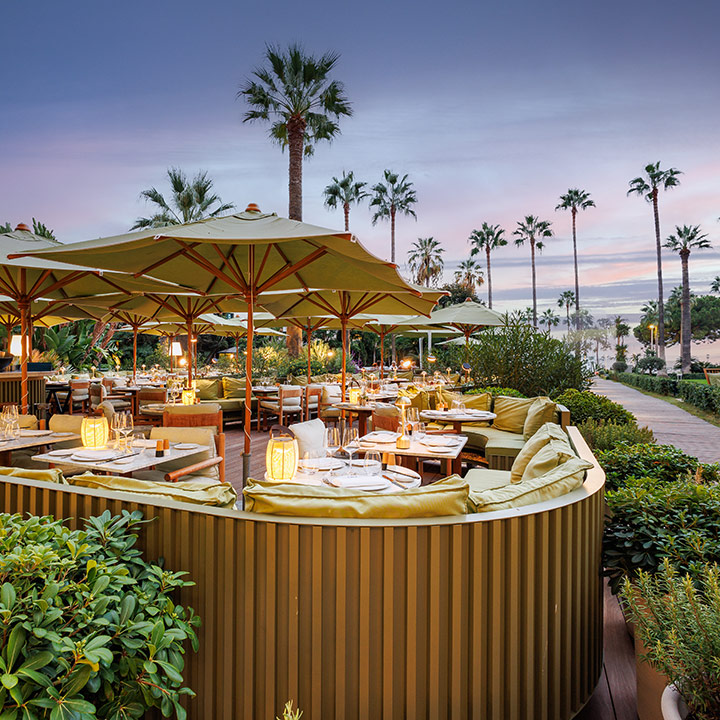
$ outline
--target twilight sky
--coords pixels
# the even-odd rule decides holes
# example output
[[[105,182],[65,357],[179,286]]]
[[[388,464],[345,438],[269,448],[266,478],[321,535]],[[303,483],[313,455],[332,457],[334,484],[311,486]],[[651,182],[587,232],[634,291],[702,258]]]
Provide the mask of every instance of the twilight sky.
[[[499,223],[510,232],[525,213],[552,220],[556,234],[538,264],[540,310],[551,305],[572,282],[570,216],[553,210],[560,194],[575,185],[590,191],[598,207],[579,216],[582,293],[595,317],[621,312],[632,318],[642,302],[656,293],[652,210],[643,200],[625,195],[628,183],[651,160],[682,169],[681,186],[661,197],[661,218],[664,237],[678,224],[701,224],[718,249],[691,256],[691,283],[701,293],[720,270],[720,83],[719,4],[694,0],[585,3],[576,1],[408,2],[323,3],[138,0],[112,3],[83,0],[63,2],[2,3],[3,59],[0,69],[3,109],[0,120],[0,222],[29,222],[33,215],[53,228],[62,241],[71,242],[128,230],[136,217],[149,211],[137,195],[152,184],[165,191],[165,168],[208,169],[222,198],[242,208],[254,201],[264,210],[287,214],[287,156],[267,141],[266,127],[241,124],[244,105],[234,95],[262,56],[265,43],[302,42],[311,53],[334,49],[343,54],[335,76],[344,81],[355,112],[334,144],[321,146],[305,167],[305,220],[340,228],[343,218],[322,208],[321,189],[345,168],[372,184],[386,167],[410,175],[418,193],[417,220],[399,220],[398,255],[403,258],[411,241],[430,235],[443,242],[448,271],[468,253],[467,236],[484,221]],[[511,246],[494,255],[494,295],[500,310],[529,304],[529,249]],[[351,229],[376,254],[389,257],[389,227],[371,225],[367,206],[351,214]],[[666,292],[679,282],[679,258],[665,254]]]

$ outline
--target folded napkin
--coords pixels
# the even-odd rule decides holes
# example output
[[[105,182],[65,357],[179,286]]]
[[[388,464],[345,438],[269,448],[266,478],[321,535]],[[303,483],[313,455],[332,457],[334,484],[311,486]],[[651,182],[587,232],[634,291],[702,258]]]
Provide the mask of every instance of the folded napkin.
[[[431,447],[453,447],[458,444],[459,440],[451,437],[444,436],[430,437],[426,436],[421,442],[421,444]]]
[[[330,482],[334,485],[341,488],[371,491],[384,490],[391,487],[391,483],[386,479],[380,476],[358,475],[342,475],[333,477]]]
[[[421,480],[421,476],[417,472],[405,467],[391,464],[387,466],[386,473],[392,476],[395,481],[406,484],[413,484]]]

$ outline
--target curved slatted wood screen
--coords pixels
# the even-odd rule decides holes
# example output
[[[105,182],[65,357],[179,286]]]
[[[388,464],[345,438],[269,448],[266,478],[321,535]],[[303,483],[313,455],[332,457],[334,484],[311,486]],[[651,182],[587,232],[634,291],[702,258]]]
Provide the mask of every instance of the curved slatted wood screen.
[[[163,502],[138,503],[99,491],[0,477],[2,510],[67,517],[72,525],[92,514],[138,509],[156,520],[143,530],[140,543],[149,559],[164,558],[168,569],[187,570],[196,584],[178,598],[195,608],[202,618],[200,653],[188,657],[185,679],[199,696],[188,703],[189,717],[204,720],[272,720],[289,698],[304,711],[303,720],[388,718],[550,720],[571,718],[591,695],[600,673],[602,654],[602,605],[600,561],[604,477],[598,467],[590,471],[580,499],[544,511],[410,521],[313,521],[270,517]]]

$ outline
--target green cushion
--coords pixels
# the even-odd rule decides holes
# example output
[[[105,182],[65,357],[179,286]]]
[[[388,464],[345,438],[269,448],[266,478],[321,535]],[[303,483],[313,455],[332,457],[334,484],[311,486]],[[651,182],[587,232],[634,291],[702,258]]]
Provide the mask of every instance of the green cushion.
[[[553,422],[556,418],[557,412],[557,407],[555,403],[550,400],[550,398],[541,396],[536,398],[529,408],[526,417],[523,428],[523,435],[526,440],[530,438],[541,426],[548,422]]]
[[[22,478],[32,480],[36,480],[59,484],[66,484],[66,481],[61,470],[57,468],[35,469],[31,469],[11,467],[0,467],[0,475]]]
[[[512,482],[519,482],[522,478],[523,473],[529,461],[538,451],[552,439],[567,441],[567,436],[560,426],[554,423],[545,423],[533,436],[526,441],[523,447],[514,460],[511,470],[511,478]]]
[[[223,397],[226,399],[245,399],[245,378],[228,377],[226,376],[222,378],[223,390]]]
[[[493,422],[493,427],[504,431],[522,434],[524,430],[524,424],[530,407],[536,398],[520,398],[504,396],[497,396],[494,401],[493,407],[493,411],[497,416]]]
[[[70,484],[80,486],[134,494],[151,498],[156,497],[195,504],[230,508],[234,508],[237,501],[237,494],[231,485],[210,480],[185,480],[174,483],[162,482],[151,482],[132,478],[115,476],[98,476],[90,473],[70,477]]]
[[[539,450],[529,461],[523,473],[521,482],[532,480],[545,474],[575,456],[572,449],[566,440],[560,440],[552,439]]]
[[[519,507],[546,501],[563,495],[582,486],[586,469],[592,468],[592,464],[579,458],[573,457],[549,472],[535,479],[516,483],[510,483],[500,488],[481,491],[473,494],[469,499],[470,508],[476,512],[487,512]]]
[[[271,483],[251,480],[243,491],[245,498],[245,510],[252,512],[275,515],[291,516],[349,518],[414,518],[466,514],[469,485],[456,475],[441,481],[414,489],[389,493],[372,493],[342,488],[335,488],[322,485],[307,485],[296,483]]]
[[[243,411],[244,403],[243,399],[235,399],[221,398],[216,400],[201,401],[200,405],[207,404],[215,404],[220,406],[224,414],[231,413],[240,413]]]
[[[427,390],[409,389],[399,389],[398,393],[398,397],[408,397],[411,401],[411,407],[414,407],[421,411],[432,409],[431,408],[430,394]]]
[[[216,400],[223,397],[223,385],[222,378],[198,378],[196,381],[196,385],[197,397],[201,400]]]
[[[500,488],[510,484],[510,472],[502,470],[484,469],[473,468],[469,470],[463,479],[469,484],[470,490],[470,498],[476,493]]]

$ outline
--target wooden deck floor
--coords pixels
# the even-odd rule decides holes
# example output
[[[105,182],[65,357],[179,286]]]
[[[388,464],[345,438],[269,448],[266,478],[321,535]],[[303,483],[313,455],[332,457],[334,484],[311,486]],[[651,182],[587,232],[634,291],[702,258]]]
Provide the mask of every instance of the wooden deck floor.
[[[604,601],[604,655],[603,672],[594,695],[582,711],[576,716],[576,720],[637,720],[634,648],[617,601],[606,586]],[[226,429],[226,476],[240,494],[241,491],[243,435],[242,431],[231,426]],[[264,473],[265,455],[268,434],[253,431],[251,437],[251,476],[262,477]]]

